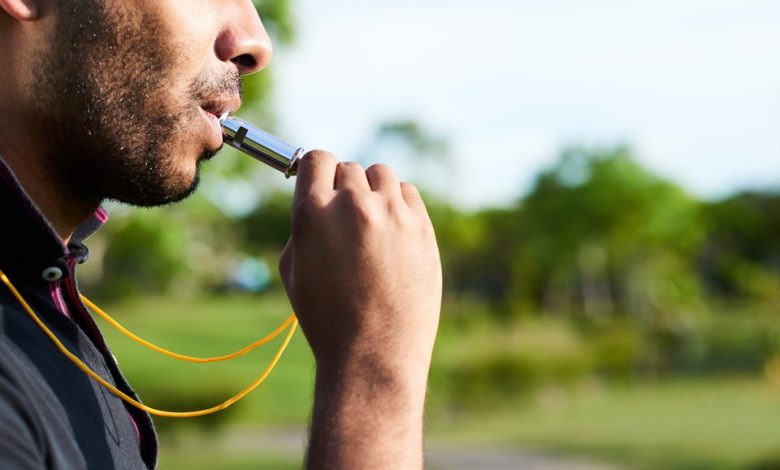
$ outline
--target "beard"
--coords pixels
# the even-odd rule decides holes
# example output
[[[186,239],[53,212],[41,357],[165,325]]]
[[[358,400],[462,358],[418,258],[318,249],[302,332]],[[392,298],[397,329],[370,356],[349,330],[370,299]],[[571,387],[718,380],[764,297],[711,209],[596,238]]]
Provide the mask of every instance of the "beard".
[[[182,200],[194,192],[198,186],[200,165],[217,152],[204,146],[194,149],[198,156],[175,155],[198,144],[196,124],[200,116],[200,104],[208,97],[241,94],[241,87],[238,72],[216,75],[201,75],[192,80],[179,100],[175,100],[177,57],[186,49],[170,41],[161,23],[149,13],[132,12],[119,6],[108,14],[104,0],[61,0],[59,4],[60,14],[54,29],[50,48],[42,53],[35,73],[41,78],[35,82],[37,128],[50,151],[48,170],[63,192],[84,203],[111,199],[132,205],[148,207],[168,204]]]

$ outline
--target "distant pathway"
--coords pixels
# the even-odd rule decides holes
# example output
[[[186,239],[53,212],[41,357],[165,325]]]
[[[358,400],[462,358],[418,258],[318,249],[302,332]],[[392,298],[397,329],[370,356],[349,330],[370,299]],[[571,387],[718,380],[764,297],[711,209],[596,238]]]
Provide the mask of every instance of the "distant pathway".
[[[618,466],[570,457],[543,454],[510,451],[503,449],[454,447],[439,443],[431,443],[426,450],[426,467],[432,470],[515,470],[619,470]],[[305,447],[305,431],[298,429],[283,429],[275,430],[248,428],[232,428],[223,438],[224,445],[230,449],[258,452],[266,451],[278,454],[302,455]]]

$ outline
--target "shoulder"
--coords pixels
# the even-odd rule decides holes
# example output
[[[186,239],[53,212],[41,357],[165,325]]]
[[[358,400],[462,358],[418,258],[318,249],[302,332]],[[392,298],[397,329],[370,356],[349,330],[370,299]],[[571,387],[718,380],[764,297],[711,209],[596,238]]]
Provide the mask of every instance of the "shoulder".
[[[41,468],[45,466],[45,454],[42,450],[40,422],[31,408],[23,391],[13,380],[3,373],[0,373],[0,424],[0,468]]]
[[[6,338],[0,335],[0,355],[3,359],[0,363],[0,468],[28,469],[55,468],[87,468],[73,438],[64,414],[57,410],[56,401],[47,385],[32,373],[32,367],[27,358]]]

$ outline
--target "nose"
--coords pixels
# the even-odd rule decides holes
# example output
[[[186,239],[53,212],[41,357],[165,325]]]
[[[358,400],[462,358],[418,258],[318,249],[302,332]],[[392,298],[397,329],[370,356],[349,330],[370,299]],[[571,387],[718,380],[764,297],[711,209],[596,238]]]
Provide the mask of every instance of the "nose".
[[[242,75],[255,72],[263,68],[270,62],[273,51],[271,40],[251,0],[235,0],[223,3],[221,10],[223,14],[223,27],[217,38],[215,45],[215,53],[220,60],[233,63]]]

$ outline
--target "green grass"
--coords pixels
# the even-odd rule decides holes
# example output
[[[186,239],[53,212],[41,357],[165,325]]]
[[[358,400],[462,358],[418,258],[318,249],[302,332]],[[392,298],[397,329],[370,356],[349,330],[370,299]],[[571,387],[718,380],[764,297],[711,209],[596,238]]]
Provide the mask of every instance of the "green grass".
[[[724,469],[746,468],[780,453],[780,389],[759,378],[698,378],[622,387],[602,387],[597,384],[569,391],[545,392],[535,400],[499,403],[481,412],[454,410],[436,401],[443,395],[432,393],[427,435],[431,441],[453,443],[467,447],[501,447],[581,455],[625,463],[631,468]],[[235,296],[188,300],[152,299],[106,306],[107,310],[134,332],[165,347],[190,355],[218,355],[237,350],[277,327],[289,313],[289,305],[281,293],[257,297]],[[161,404],[174,409],[213,405],[244,387],[260,374],[280,344],[281,339],[233,363],[198,365],[177,362],[146,350],[106,326],[104,332],[128,378],[151,406]],[[298,332],[288,351],[266,383],[225,416],[226,440],[232,440],[237,426],[264,428],[305,428],[310,410],[314,363],[302,334]],[[301,457],[236,447],[208,435],[176,441],[176,435],[199,434],[186,429],[179,433],[164,435],[160,468],[297,468]],[[469,331],[443,329],[437,360],[447,363],[467,345],[480,343],[468,340]],[[201,419],[182,422],[156,418],[162,429],[172,425],[210,428],[212,421]],[[544,347],[544,341],[532,343]]]
[[[780,389],[758,379],[722,379],[692,379],[626,388],[594,390],[567,395],[550,392],[535,403],[512,407],[499,405],[493,412],[441,422],[430,423],[429,433],[437,439],[474,446],[498,444],[508,448],[537,450],[593,456],[630,464],[631,468],[676,468],[680,469],[707,468],[745,468],[780,454]]]
[[[227,354],[240,349],[277,328],[291,312],[287,299],[279,294],[259,297],[240,296],[182,300],[150,299],[105,306],[108,313],[137,335],[167,349],[184,354],[203,357]],[[248,385],[260,375],[280,346],[284,335],[241,358],[226,362],[210,364],[195,364],[173,360],[140,346],[110,327],[102,324],[103,331],[125,374],[149,406],[163,405],[181,411],[186,405],[207,407],[223,401]],[[304,423],[308,417],[313,379],[313,358],[299,328],[281,361],[263,385],[236,405],[231,420],[275,426]]]
[[[253,470],[265,468],[278,470],[295,469],[300,469],[302,465],[300,460],[290,456],[280,455],[265,455],[256,453],[232,454],[221,453],[218,449],[206,452],[201,449],[193,449],[187,450],[162,448],[158,468],[166,470],[220,469],[225,470]]]

